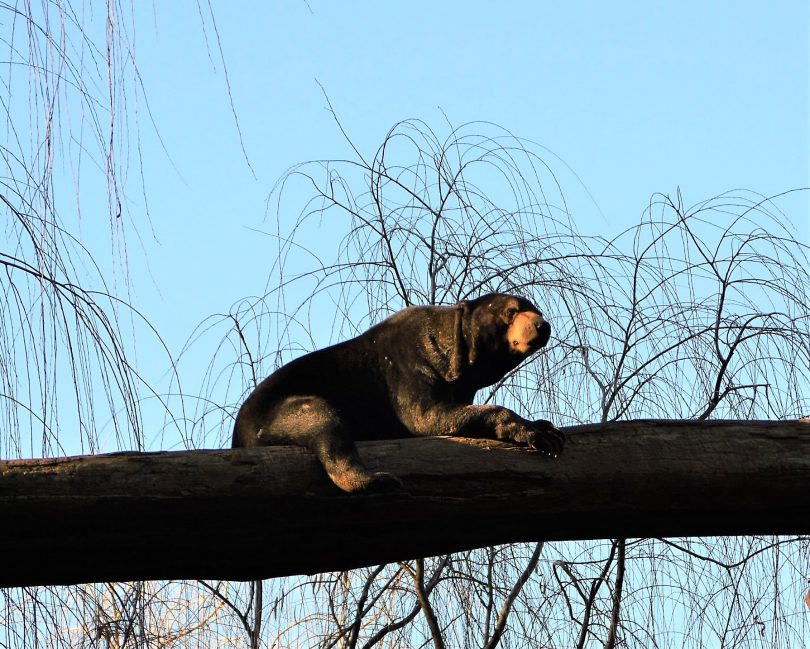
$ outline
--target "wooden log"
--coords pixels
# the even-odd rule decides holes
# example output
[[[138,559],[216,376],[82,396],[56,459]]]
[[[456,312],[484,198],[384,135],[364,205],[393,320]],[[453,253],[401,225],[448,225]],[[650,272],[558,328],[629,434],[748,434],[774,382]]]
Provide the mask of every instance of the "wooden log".
[[[329,571],[447,553],[508,542],[600,538],[810,533],[810,424],[801,422],[747,421],[634,421],[568,428],[565,454],[553,461],[531,451],[488,440],[448,438],[400,439],[359,444],[361,456],[372,468],[394,472],[406,483],[406,493],[350,496],[333,488],[312,456],[296,447],[179,452],[133,453],[0,462],[0,587],[155,579],[251,579]]]

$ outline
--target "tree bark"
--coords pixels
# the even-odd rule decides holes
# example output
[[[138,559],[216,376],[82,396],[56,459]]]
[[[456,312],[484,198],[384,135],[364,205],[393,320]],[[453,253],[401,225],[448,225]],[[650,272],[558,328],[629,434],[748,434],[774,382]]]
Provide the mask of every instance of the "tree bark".
[[[568,428],[566,450],[557,460],[495,441],[449,438],[400,439],[359,444],[361,456],[371,468],[395,472],[405,483],[406,493],[350,496],[333,487],[311,455],[296,447],[149,453],[132,453],[0,462],[0,587],[152,579],[252,579],[346,569],[509,542],[601,538],[810,533],[810,424],[803,422],[747,421],[634,421]]]

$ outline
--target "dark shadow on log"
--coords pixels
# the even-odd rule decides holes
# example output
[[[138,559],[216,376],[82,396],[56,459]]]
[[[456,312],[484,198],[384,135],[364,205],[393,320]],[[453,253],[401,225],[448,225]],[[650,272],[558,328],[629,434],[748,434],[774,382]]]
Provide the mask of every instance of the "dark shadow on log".
[[[135,453],[0,462],[0,586],[191,578],[243,580],[336,570],[446,553],[507,542],[597,538],[810,533],[810,424],[798,422],[638,421],[567,428],[568,446],[557,461],[494,441],[444,438],[408,439],[360,444],[360,453],[371,467],[391,471],[404,479],[406,494],[348,496],[334,488],[304,449],[288,447],[155,453]]]

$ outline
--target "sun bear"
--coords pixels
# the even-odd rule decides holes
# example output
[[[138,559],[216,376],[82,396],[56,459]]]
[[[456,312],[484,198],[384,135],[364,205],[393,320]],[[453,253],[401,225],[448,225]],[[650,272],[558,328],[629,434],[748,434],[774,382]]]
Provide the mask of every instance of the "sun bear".
[[[489,294],[451,306],[414,306],[398,312],[353,339],[301,356],[278,369],[255,388],[238,411],[231,444],[235,447],[281,444],[303,445],[313,451],[334,484],[345,492],[400,490],[402,483],[391,473],[370,471],[360,460],[354,441],[441,435],[496,438],[526,445],[554,458],[562,451],[565,436],[547,420],[530,421],[501,406],[472,404],[477,390],[492,385],[550,341],[551,326],[527,299],[503,294]]]

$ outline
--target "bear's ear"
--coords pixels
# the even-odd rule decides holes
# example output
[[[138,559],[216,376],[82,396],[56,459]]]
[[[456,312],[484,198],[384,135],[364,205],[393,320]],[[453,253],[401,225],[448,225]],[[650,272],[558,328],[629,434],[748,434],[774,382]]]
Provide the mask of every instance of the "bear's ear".
[[[469,309],[468,302],[461,302],[455,306],[453,325],[451,347],[449,351],[448,366],[448,370],[444,378],[449,382],[455,382],[460,378],[465,365],[466,351],[467,346],[464,337],[464,321]]]
[[[474,308],[468,301],[461,301],[456,307],[454,352],[452,366],[460,377],[465,365],[473,365],[477,357],[478,324],[472,316]],[[465,339],[465,331],[469,332]]]

